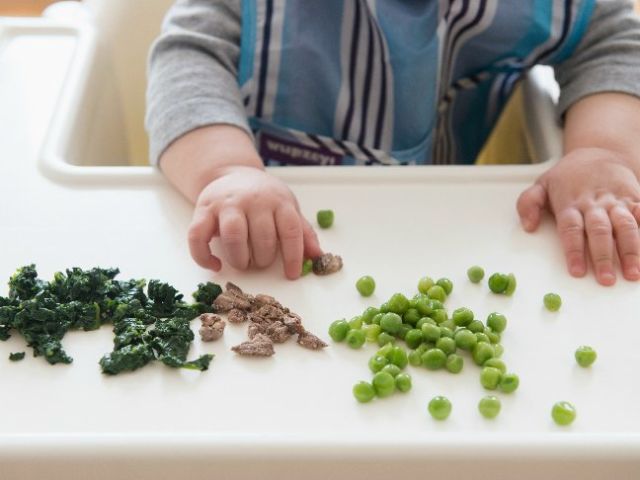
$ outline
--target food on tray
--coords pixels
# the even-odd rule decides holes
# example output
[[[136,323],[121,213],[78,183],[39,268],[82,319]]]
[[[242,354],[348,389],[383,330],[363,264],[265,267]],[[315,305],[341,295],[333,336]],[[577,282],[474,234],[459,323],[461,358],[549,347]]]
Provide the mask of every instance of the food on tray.
[[[481,415],[485,418],[489,419],[493,419],[499,415],[501,408],[501,403],[498,397],[492,396],[485,396],[480,400],[478,405],[478,409]]]
[[[313,259],[313,270],[314,274],[319,275],[328,275],[336,272],[342,269],[343,265],[342,257],[329,253],[325,253],[317,258]]]
[[[576,410],[574,406],[570,403],[565,401],[561,401],[554,404],[552,408],[551,415],[555,423],[562,426],[566,426],[572,424],[576,417]]]
[[[582,367],[586,368],[592,365],[596,361],[597,357],[597,353],[592,347],[588,346],[580,346],[575,353],[575,358],[577,363]]]
[[[469,279],[472,283],[480,283],[484,277],[485,272],[484,271],[482,267],[478,266],[471,266],[467,271],[467,275]]]
[[[211,313],[205,313],[199,316],[201,323],[201,327],[199,331],[202,341],[208,342],[217,340],[222,337],[226,323],[221,317]]]
[[[562,304],[561,298],[558,294],[554,293],[546,293],[543,298],[543,303],[546,309],[552,312],[555,312],[559,310]]]
[[[153,280],[147,286],[146,281],[135,279],[123,281],[115,279],[120,270],[97,268],[87,270],[72,268],[55,274],[50,282],[39,279],[34,265],[29,265],[18,269],[9,281],[9,294],[7,298],[0,297],[0,340],[6,340],[14,330],[24,337],[36,356],[42,356],[51,364],[73,362],[62,346],[62,340],[67,332],[72,329],[88,331],[98,329],[103,323],[112,323],[114,327],[114,351],[104,356],[99,362],[104,373],[114,374],[139,368],[156,359],[169,366],[201,370],[208,368],[213,355],[204,355],[193,361],[185,360],[194,334],[190,330],[190,320],[211,309],[210,305],[221,288],[211,283],[201,284],[194,295],[196,303],[188,304],[182,300],[183,296],[168,284]]]
[[[19,361],[24,359],[25,357],[25,352],[13,352],[15,353],[10,353],[9,358],[10,361]]]
[[[334,212],[331,210],[319,210],[316,216],[317,222],[320,227],[324,229],[330,228],[333,224],[334,220]]]
[[[429,402],[428,406],[428,410],[430,414],[434,419],[439,420],[444,420],[448,418],[451,412],[452,408],[452,404],[446,397],[442,396],[436,396]]]
[[[305,259],[302,265],[301,276],[305,276],[312,272],[313,270],[313,260],[311,259]]]
[[[517,282],[514,274],[512,273],[507,274],[501,273],[494,273],[489,277],[488,282],[489,287],[492,292],[498,294],[502,294],[510,296],[514,293],[517,285]]]
[[[357,280],[356,284],[356,288],[361,295],[365,297],[369,297],[374,293],[375,289],[375,280],[370,276],[363,276]]]

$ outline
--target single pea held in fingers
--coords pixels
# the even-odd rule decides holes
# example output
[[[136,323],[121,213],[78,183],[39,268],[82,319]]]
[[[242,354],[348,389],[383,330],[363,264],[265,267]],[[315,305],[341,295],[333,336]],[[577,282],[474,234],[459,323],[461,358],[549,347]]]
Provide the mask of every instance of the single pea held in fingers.
[[[357,349],[361,348],[364,344],[366,340],[365,332],[359,329],[351,329],[347,334],[345,338],[346,343],[353,349]]]
[[[505,393],[512,393],[518,388],[519,384],[519,376],[513,373],[508,373],[502,375],[500,382],[498,386],[499,390]]]
[[[302,265],[301,276],[304,276],[312,272],[313,267],[313,263],[312,259],[305,259]]]
[[[353,390],[353,394],[357,401],[361,403],[365,403],[369,402],[374,398],[376,393],[374,388],[369,382],[361,381],[354,385]]]
[[[329,228],[333,225],[334,221],[334,212],[331,210],[319,210],[316,216],[318,225],[322,228],[325,229]]]
[[[490,290],[494,293],[499,294],[504,293],[507,288],[509,283],[509,276],[501,273],[493,273],[489,278],[488,283]]]
[[[575,352],[575,358],[578,364],[582,367],[588,367],[592,365],[596,361],[597,357],[597,353],[592,347],[588,346],[580,346]]]
[[[384,314],[380,321],[380,325],[384,331],[390,334],[395,334],[399,332],[403,322],[401,317],[396,313],[390,312]]]
[[[501,371],[496,368],[492,367],[484,367],[481,372],[480,377],[480,383],[485,389],[494,390],[497,388],[502,376]]]
[[[422,356],[422,362],[423,366],[430,370],[436,370],[441,368],[445,366],[447,359],[447,355],[441,350],[437,348],[433,348],[425,352]]]
[[[367,297],[371,296],[374,293],[376,284],[374,279],[370,276],[364,276],[359,278],[356,283],[356,287],[358,291],[362,296]]]
[[[447,295],[447,296],[450,295],[453,289],[453,284],[450,279],[446,278],[441,278],[436,281],[436,285],[438,285],[442,287]]]
[[[382,398],[390,396],[395,390],[395,381],[394,377],[390,374],[382,371],[375,374],[372,381],[373,386],[378,397]]]
[[[395,376],[395,383],[396,389],[403,393],[411,390],[412,386],[412,380],[410,375],[406,373],[400,373]]]
[[[448,356],[446,362],[445,366],[447,370],[451,373],[457,374],[463,369],[464,361],[463,357],[457,354],[453,353]]]
[[[428,410],[430,414],[434,419],[439,420],[444,420],[448,418],[451,412],[452,408],[451,402],[447,398],[443,396],[436,396],[429,402],[428,406]]]
[[[558,294],[554,293],[546,293],[543,298],[543,302],[546,309],[550,311],[555,312],[559,310],[562,304],[561,298]]]
[[[433,285],[427,292],[427,296],[428,294],[429,298],[438,300],[442,302],[444,302],[445,301],[447,296],[446,292],[442,286],[438,285]]]
[[[497,397],[493,396],[485,396],[480,400],[478,405],[478,409],[481,415],[485,418],[489,419],[493,419],[499,415],[501,408],[501,402]]]
[[[426,295],[431,287],[435,285],[435,283],[433,279],[427,276],[425,276],[420,279],[418,283],[418,291],[421,293]]]
[[[487,319],[486,324],[492,331],[497,333],[501,333],[505,330],[507,325],[507,321],[506,317],[502,314],[497,312],[493,312],[488,315]]]
[[[469,279],[472,283],[480,283],[484,277],[485,272],[484,271],[482,267],[478,266],[471,266],[467,271],[467,275]]]
[[[551,415],[556,424],[563,426],[569,425],[575,420],[576,416],[576,410],[574,406],[570,403],[565,401],[561,401],[554,404],[552,408]]]
[[[351,327],[347,321],[343,319],[337,320],[331,323],[328,331],[329,335],[334,341],[338,342],[342,342],[346,337],[348,333],[351,329]]]
[[[453,311],[452,318],[456,326],[467,327],[474,319],[474,312],[464,306]]]

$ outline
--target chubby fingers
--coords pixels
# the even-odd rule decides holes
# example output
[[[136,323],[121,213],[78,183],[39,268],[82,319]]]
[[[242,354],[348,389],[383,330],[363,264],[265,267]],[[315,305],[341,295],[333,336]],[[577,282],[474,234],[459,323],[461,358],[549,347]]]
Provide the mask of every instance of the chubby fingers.
[[[218,218],[219,224],[221,243],[226,253],[229,262],[235,269],[244,270],[248,268],[250,261],[250,253],[248,239],[248,223],[244,212],[238,208],[233,206],[228,206],[221,210]]]
[[[556,221],[558,233],[563,247],[568,269],[571,275],[578,277],[585,276],[587,269],[585,249],[585,243],[584,220],[581,212],[575,208],[570,207],[564,209],[556,214]]]
[[[313,259],[322,256],[323,252],[319,244],[319,240],[315,231],[308,221],[302,217],[304,256],[303,257]]]
[[[621,205],[615,205],[609,212],[609,217],[612,225],[616,240],[616,246],[622,269],[623,274],[626,279],[634,281],[640,279],[640,238],[638,230],[638,224],[635,217],[629,209]]]
[[[592,262],[598,282],[606,286],[614,285],[616,279],[613,260],[614,252],[613,229],[611,221],[607,212],[603,207],[589,208],[584,214],[585,226],[589,247]]]
[[[528,232],[534,232],[539,226],[543,210],[547,204],[547,192],[544,186],[540,183],[535,183],[521,194],[517,202],[517,209],[523,228]]]
[[[204,208],[197,208],[194,212],[193,219],[188,231],[188,242],[191,255],[198,265],[215,271],[219,271],[222,265],[220,259],[212,254],[209,245],[210,241],[217,233],[217,217]]]
[[[303,223],[300,215],[293,205],[287,204],[283,204],[275,211],[275,222],[284,265],[284,270],[286,277],[292,280],[297,279],[301,273],[304,247],[303,244]]]
[[[275,224],[274,213],[269,209],[261,209],[248,214],[249,234],[249,241],[251,248],[253,264],[259,268],[264,268],[272,264],[277,254],[277,249],[278,237]]]

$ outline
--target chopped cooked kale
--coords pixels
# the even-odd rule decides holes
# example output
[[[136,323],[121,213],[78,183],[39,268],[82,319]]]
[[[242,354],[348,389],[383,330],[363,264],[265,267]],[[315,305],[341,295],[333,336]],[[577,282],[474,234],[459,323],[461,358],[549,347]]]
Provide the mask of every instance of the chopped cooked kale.
[[[111,322],[114,327],[114,349],[99,361],[103,373],[112,375],[140,368],[156,359],[171,367],[206,370],[213,356],[204,355],[195,360],[187,361],[187,355],[194,336],[190,328],[190,321],[207,309],[222,289],[214,283],[200,284],[194,295],[197,303],[188,304],[183,301],[183,296],[171,285],[152,279],[147,286],[145,280],[134,279],[125,281],[115,280],[120,270],[97,268],[87,270],[73,268],[55,274],[51,282],[39,280],[35,265],[29,265],[18,269],[9,282],[9,298],[0,297],[0,340],[8,340],[13,329],[22,335],[34,352],[34,356],[44,356],[49,363],[70,363],[74,360],[66,354],[61,342],[66,333],[72,329],[88,331],[97,329],[104,323]]]
[[[198,284],[197,290],[193,294],[194,299],[200,307],[200,314],[205,313],[212,313],[213,309],[212,305],[214,301],[222,292],[221,286],[212,282]]]
[[[17,352],[13,353],[10,353],[9,358],[10,361],[19,361],[24,359],[26,353],[24,352]]]

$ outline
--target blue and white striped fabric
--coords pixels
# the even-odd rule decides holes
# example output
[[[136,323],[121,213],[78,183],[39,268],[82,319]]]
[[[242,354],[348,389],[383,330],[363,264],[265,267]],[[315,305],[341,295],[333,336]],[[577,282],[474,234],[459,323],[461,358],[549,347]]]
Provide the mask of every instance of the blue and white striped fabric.
[[[569,56],[581,38],[591,15],[595,0],[243,0],[241,50],[239,80],[247,111],[263,159],[270,165],[364,165],[473,163],[519,78],[535,64],[556,64]]]

